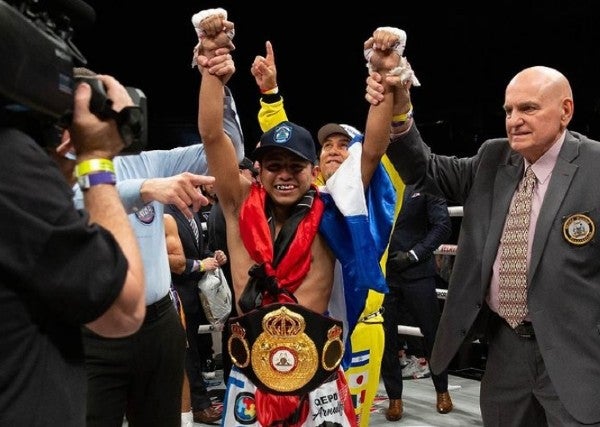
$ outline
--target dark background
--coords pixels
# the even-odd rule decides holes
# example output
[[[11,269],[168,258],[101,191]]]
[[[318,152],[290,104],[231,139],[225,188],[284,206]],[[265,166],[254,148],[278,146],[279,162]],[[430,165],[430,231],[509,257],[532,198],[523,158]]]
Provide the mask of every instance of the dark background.
[[[264,41],[271,40],[275,49],[279,85],[291,120],[306,127],[314,134],[326,122],[344,122],[362,129],[368,107],[364,97],[366,71],[362,43],[379,26],[394,26],[406,30],[408,37],[405,53],[422,85],[412,90],[416,121],[429,144],[439,153],[471,155],[486,137],[504,136],[504,116],[502,108],[505,85],[515,73],[529,65],[547,65],[559,69],[571,81],[575,100],[575,118],[569,128],[599,139],[600,68],[598,15],[591,1],[508,1],[482,2],[476,7],[436,2],[357,2],[360,7],[292,2],[278,3],[277,7],[260,2],[236,1],[208,2],[179,1],[161,2],[110,0],[88,0],[97,12],[96,22],[90,27],[77,29],[74,41],[95,71],[114,75],[124,84],[142,89],[147,94],[150,118],[149,148],[166,148],[198,141],[196,126],[197,96],[200,79],[198,71],[191,68],[192,50],[197,40],[191,21],[192,15],[203,8],[224,7],[236,25],[235,54],[237,72],[229,83],[234,93],[244,130],[247,150],[251,150],[260,135],[257,119],[259,93],[249,70],[255,55],[264,55]]]

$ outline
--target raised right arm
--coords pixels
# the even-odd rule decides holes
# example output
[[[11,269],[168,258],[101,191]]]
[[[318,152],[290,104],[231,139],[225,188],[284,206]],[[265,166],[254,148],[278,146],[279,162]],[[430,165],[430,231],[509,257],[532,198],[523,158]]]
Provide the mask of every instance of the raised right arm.
[[[225,28],[228,23],[217,14],[207,18],[200,23],[204,31],[205,36],[201,40],[201,54],[204,58],[197,60],[202,76],[199,98],[198,128],[204,145],[210,172],[215,178],[215,188],[224,212],[230,211],[240,205],[245,196],[240,178],[237,157],[230,139],[223,127],[223,98],[225,91],[225,83],[236,70],[231,57]],[[222,24],[215,25],[210,21],[221,18]]]

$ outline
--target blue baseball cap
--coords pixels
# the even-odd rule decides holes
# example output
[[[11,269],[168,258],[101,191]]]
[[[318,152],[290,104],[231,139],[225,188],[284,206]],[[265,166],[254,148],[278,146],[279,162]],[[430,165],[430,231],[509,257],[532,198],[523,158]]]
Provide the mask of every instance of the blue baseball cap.
[[[259,160],[262,158],[266,151],[276,148],[283,148],[295,154],[308,161],[312,164],[316,164],[317,160],[316,150],[314,141],[309,131],[298,125],[288,121],[283,121],[263,134],[260,141],[260,146],[255,149],[253,153],[253,158]]]

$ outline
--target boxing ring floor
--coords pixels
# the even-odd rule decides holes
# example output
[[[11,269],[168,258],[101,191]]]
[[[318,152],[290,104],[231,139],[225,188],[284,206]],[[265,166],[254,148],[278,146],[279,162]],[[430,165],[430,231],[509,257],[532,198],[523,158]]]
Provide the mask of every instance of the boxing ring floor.
[[[454,407],[453,411],[447,414],[438,414],[435,408],[436,396],[431,378],[404,380],[403,385],[403,394],[404,416],[397,422],[390,422],[385,419],[385,411],[389,405],[383,384],[381,381],[378,393],[371,411],[370,426],[379,426],[426,427],[433,426],[437,427],[456,426],[483,426],[479,405],[479,396],[480,384],[478,380],[449,375],[449,392],[453,401]]]
[[[437,427],[456,426],[464,427],[471,426],[482,426],[479,404],[479,396],[480,384],[478,380],[449,375],[449,389],[454,405],[453,411],[448,414],[438,414],[435,408],[436,396],[432,381],[428,378],[404,380],[404,390],[403,394],[404,414],[401,420],[397,422],[390,422],[385,419],[385,411],[389,405],[382,381],[380,385],[375,401],[371,409],[370,426],[428,427],[433,426]],[[217,370],[215,379],[209,389],[216,392],[224,388],[222,377],[222,371]],[[195,427],[203,426],[204,424],[194,423]]]
[[[381,426],[417,427],[476,426],[482,426],[479,404],[479,396],[480,384],[478,380],[449,375],[449,389],[454,405],[453,411],[448,414],[438,414],[435,408],[436,397],[431,378],[405,380],[403,393],[404,413],[402,419],[397,422],[390,422],[385,419],[385,411],[389,405],[382,381],[380,384],[377,396],[371,409],[370,426],[374,427]],[[216,370],[214,380],[209,381],[209,392],[213,398],[213,403],[219,407],[224,390],[222,379],[222,370]],[[201,427],[207,424],[194,423],[194,427]],[[122,427],[128,427],[126,420]]]

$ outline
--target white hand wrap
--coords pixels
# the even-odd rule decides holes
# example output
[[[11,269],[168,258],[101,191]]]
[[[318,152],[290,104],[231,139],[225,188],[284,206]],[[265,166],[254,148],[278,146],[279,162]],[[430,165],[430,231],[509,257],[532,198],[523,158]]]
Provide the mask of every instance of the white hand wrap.
[[[192,16],[192,23],[195,29],[199,39],[205,36],[204,32],[200,29],[200,23],[205,19],[212,16],[217,15],[221,15],[225,21],[227,19],[228,15],[226,10],[221,8],[215,8],[213,9],[209,9],[203,10],[197,13]],[[231,30],[226,33],[230,39],[234,39],[235,31]]]
[[[397,36],[398,40],[396,44],[392,48],[397,52],[400,57],[402,57],[406,43],[406,39],[407,37],[405,31],[394,27],[378,27],[375,31],[384,31],[389,32]],[[364,55],[367,62],[367,66],[370,67],[370,59],[373,53],[373,48],[364,49]]]
[[[201,40],[205,35],[200,26],[200,23],[205,19],[212,16],[217,15],[221,15],[225,21],[227,19],[228,15],[226,10],[222,8],[216,8],[210,9],[203,10],[197,13],[192,16],[192,23],[199,39],[199,43],[194,47],[193,52],[192,68],[197,66],[196,57],[199,51],[201,44]],[[235,37],[235,30],[233,29],[225,32],[231,41]]]
[[[406,32],[398,28],[392,27],[380,27],[375,30],[378,31],[386,31],[396,35],[398,37],[398,41],[393,47],[400,57],[400,65],[393,69],[387,74],[400,76],[403,84],[409,81],[415,86],[420,86],[420,82],[416,77],[410,65],[403,54],[406,44],[407,37]],[[370,64],[370,59],[373,53],[373,48],[364,49],[364,56],[367,62],[366,65],[370,72],[374,71],[371,62]]]
[[[399,66],[389,71],[387,75],[393,75],[400,76],[401,81],[402,85],[409,81],[410,81],[413,86],[420,86],[420,82],[416,77],[413,70],[408,62],[405,57],[401,57]]]

